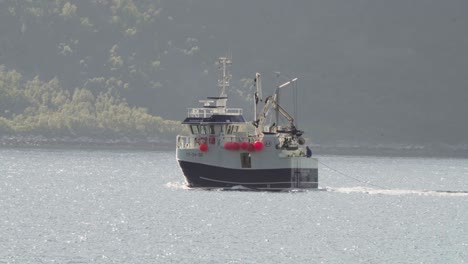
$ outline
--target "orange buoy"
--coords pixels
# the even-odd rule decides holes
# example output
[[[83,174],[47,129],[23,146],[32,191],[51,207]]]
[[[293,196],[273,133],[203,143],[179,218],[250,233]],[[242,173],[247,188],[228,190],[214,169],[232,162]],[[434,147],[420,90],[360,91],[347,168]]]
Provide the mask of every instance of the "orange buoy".
[[[250,152],[254,151],[255,149],[255,148],[253,144],[248,144],[247,150]]]
[[[208,145],[204,143],[201,143],[199,148],[201,152],[206,152],[208,149]]]
[[[257,142],[254,142],[253,147],[254,145],[255,150],[261,150],[263,147],[263,143],[259,141],[255,141]]]
[[[232,142],[231,147],[232,150],[239,150],[240,146],[241,145],[237,142]]]
[[[232,148],[232,143],[230,142],[225,142],[224,147],[226,150],[231,150]]]
[[[244,141],[242,143],[241,141],[240,148],[243,150],[247,150],[249,146],[249,143]]]

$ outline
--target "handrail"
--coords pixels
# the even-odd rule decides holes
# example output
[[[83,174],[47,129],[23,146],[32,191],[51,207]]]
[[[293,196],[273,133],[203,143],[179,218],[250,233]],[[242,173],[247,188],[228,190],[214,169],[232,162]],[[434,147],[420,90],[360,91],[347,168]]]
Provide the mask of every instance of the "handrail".
[[[188,108],[188,117],[206,118],[212,116],[213,114],[234,115],[242,115],[243,110],[241,109],[243,108]]]
[[[229,142],[241,142],[246,141],[244,142],[254,143],[259,138],[255,136],[242,136],[230,135],[216,136],[206,134],[208,135],[197,135],[183,136],[181,135],[177,136],[177,149],[194,149],[198,148],[200,144],[199,140],[202,139],[206,142],[209,142],[210,137],[214,136],[216,144],[209,143],[217,146],[224,146],[224,143]]]

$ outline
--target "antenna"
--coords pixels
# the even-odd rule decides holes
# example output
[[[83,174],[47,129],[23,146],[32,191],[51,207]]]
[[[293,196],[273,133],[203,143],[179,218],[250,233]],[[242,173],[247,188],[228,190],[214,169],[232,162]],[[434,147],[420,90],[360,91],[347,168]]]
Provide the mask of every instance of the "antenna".
[[[219,65],[220,75],[218,81],[218,87],[220,87],[221,91],[220,97],[226,97],[226,88],[229,87],[229,82],[232,76],[229,72],[228,66],[229,67],[232,63],[231,58],[225,57],[220,57],[219,60]]]

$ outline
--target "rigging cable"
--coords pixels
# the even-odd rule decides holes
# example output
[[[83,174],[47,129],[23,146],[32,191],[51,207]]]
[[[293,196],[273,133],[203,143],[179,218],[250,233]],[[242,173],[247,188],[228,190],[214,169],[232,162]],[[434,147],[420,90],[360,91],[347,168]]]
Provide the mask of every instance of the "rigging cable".
[[[378,188],[382,190],[397,190],[395,189],[387,188],[368,182],[369,181],[364,181],[355,177],[353,177],[333,168],[327,165],[322,162],[318,161],[318,163],[339,174],[346,177],[354,180],[358,182],[362,183]],[[426,193],[443,193],[448,194],[463,195],[463,196],[468,194],[468,191],[462,190],[454,190],[456,191],[450,190],[418,190],[419,192]]]
[[[294,114],[295,124],[293,124],[297,127],[299,127],[298,124],[298,118],[299,120],[298,113],[298,90],[297,79],[294,83],[293,81],[293,94],[294,100],[293,98]]]
[[[353,177],[335,169],[327,165],[320,161],[317,162],[324,166],[335,172],[344,176],[351,179],[355,180],[355,181],[363,183],[377,188],[384,189],[389,189],[378,185],[370,183],[371,182],[361,180],[355,177]]]

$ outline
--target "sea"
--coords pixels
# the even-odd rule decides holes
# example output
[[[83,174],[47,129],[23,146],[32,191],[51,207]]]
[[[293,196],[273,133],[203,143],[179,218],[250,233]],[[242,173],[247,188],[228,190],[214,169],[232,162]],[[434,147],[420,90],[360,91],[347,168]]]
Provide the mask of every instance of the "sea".
[[[89,263],[468,263],[468,160],[462,158],[408,157],[317,155],[319,159],[319,189],[307,191],[273,192],[229,190],[195,190],[187,188],[175,158],[175,151],[68,149],[0,148],[0,263],[64,263],[68,264]]]

